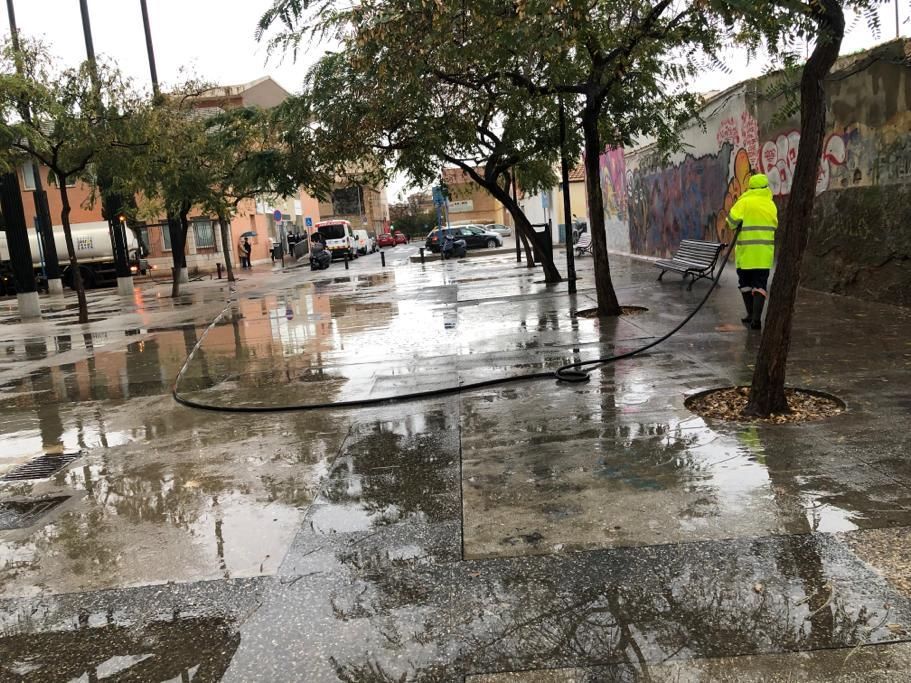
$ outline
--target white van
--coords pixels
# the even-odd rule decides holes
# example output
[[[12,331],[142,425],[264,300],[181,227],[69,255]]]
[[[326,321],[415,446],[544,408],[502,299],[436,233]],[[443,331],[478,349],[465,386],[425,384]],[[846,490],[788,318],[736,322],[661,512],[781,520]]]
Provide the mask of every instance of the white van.
[[[326,246],[333,258],[341,258],[347,253],[350,260],[356,258],[358,253],[357,240],[349,222],[342,220],[328,220],[316,224],[311,233],[311,240],[313,233],[319,233],[324,239]]]
[[[376,252],[376,240],[365,229],[353,230],[357,243],[357,249],[360,255],[365,255]]]

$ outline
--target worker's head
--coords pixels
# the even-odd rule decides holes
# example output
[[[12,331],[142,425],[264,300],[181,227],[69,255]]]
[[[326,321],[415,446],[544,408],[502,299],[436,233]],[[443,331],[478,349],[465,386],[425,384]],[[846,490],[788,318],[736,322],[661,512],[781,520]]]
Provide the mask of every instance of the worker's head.
[[[758,173],[751,176],[749,180],[749,190],[760,189],[764,189],[769,187],[768,177],[764,174]]]

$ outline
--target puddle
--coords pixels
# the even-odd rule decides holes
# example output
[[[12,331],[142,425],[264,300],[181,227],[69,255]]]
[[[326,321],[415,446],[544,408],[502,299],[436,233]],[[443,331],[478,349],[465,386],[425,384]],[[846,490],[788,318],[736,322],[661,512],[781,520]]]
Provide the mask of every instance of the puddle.
[[[240,642],[240,635],[232,621],[210,617],[178,617],[139,624],[123,622],[112,612],[95,619],[87,615],[80,615],[69,628],[57,631],[0,636],[0,677],[10,680],[68,681],[72,680],[217,681],[225,673]]]

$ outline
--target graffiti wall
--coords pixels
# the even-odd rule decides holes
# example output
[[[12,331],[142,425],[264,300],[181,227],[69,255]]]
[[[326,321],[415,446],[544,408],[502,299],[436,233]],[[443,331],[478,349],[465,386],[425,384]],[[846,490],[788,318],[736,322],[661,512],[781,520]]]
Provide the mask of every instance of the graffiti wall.
[[[771,95],[768,80],[744,82],[709,99],[701,112],[702,123],[684,131],[681,140],[684,151],[658,163],[655,150],[648,146],[622,150],[610,149],[601,157],[601,177],[608,228],[608,241],[615,249],[651,256],[665,256],[674,252],[682,239],[689,238],[726,241],[730,234],[726,227],[727,212],[745,188],[751,172],[765,172],[783,211],[791,191],[800,138],[798,116],[780,122],[781,100]],[[839,61],[827,85],[829,131],[823,145],[816,186],[816,194],[911,183],[911,41],[897,40]],[[819,230],[835,236],[848,229],[853,216],[828,211]],[[840,207],[854,205],[846,200],[839,200]],[[877,260],[868,254],[865,258],[869,263]]]
[[[630,253],[660,256],[671,254],[682,239],[725,240],[727,211],[738,197],[749,176],[749,171],[759,160],[760,145],[757,121],[747,109],[742,86],[722,93],[709,104],[703,116],[709,125],[692,127],[684,132],[682,142],[684,151],[672,156],[668,161],[658,160],[654,148],[648,147],[626,151],[624,158],[626,172],[622,182],[615,180],[617,173],[605,173],[603,169],[620,164],[602,158],[602,183],[613,187],[605,190],[605,198],[616,195],[621,188],[626,190],[625,204],[615,200],[614,206],[624,206],[626,221],[617,228],[627,233]]]
[[[599,157],[601,184],[605,215],[607,246],[610,251],[630,252],[632,248],[630,242],[630,236],[627,228],[628,214],[628,191],[627,187],[625,153],[622,148],[610,148]]]

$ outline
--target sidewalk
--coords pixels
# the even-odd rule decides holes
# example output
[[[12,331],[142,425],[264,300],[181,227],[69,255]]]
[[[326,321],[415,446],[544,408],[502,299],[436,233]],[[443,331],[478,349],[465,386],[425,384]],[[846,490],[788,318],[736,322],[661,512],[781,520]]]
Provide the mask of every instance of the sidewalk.
[[[836,393],[849,411],[825,422],[779,426],[708,423],[684,408],[686,394],[708,387],[749,382],[759,338],[739,326],[741,300],[730,272],[704,309],[681,333],[646,355],[595,370],[588,384],[564,386],[547,379],[371,408],[250,415],[189,410],[174,403],[169,392],[177,371],[229,299],[225,282],[193,282],[175,302],[161,285],[141,290],[130,303],[104,292],[91,293],[92,324],[81,330],[69,308],[40,323],[21,324],[4,308],[0,373],[0,476],[46,452],[80,453],[50,479],[0,483],[0,678],[27,674],[44,681],[119,674],[143,680],[328,681],[407,680],[530,683],[576,681],[666,681],[905,680],[911,663],[910,474],[908,437],[911,317],[907,310],[802,291],[790,358],[790,383]],[[293,268],[249,276],[192,359],[183,390],[194,399],[222,406],[278,406],[379,397],[530,373],[633,348],[671,329],[703,296],[706,282],[687,291],[672,277],[659,284],[649,262],[614,256],[611,265],[621,303],[648,307],[647,312],[602,322],[574,315],[595,305],[591,258],[578,259],[579,293],[573,297],[506,253],[422,266],[410,262],[415,249],[397,247],[382,268],[378,254],[318,272]]]

